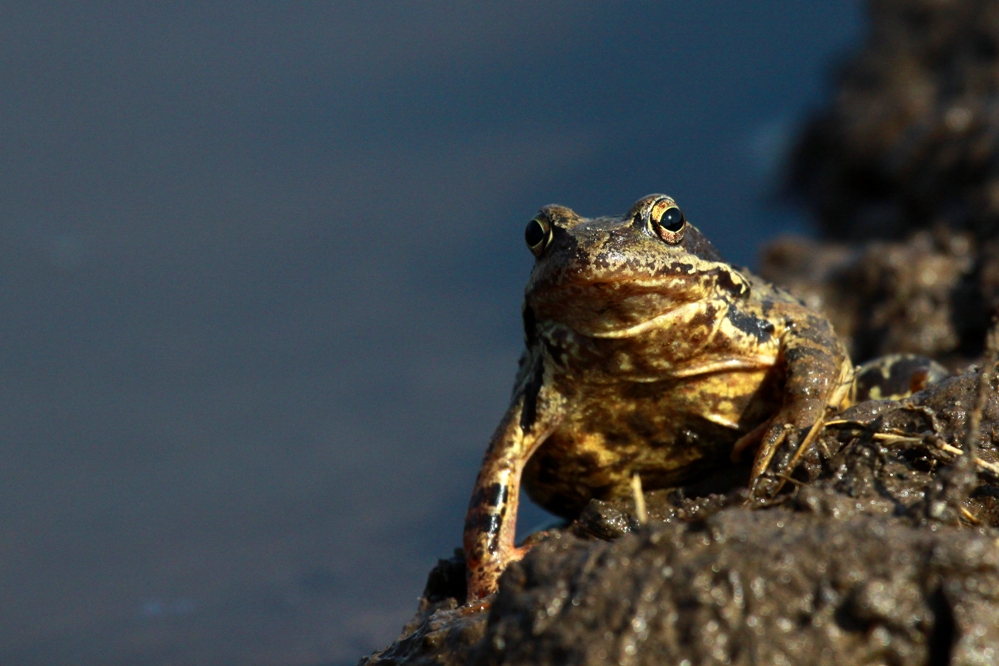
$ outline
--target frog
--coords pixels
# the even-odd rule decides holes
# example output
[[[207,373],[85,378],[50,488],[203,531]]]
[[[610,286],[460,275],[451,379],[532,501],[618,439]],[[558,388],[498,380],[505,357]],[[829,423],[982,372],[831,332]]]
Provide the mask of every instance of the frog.
[[[463,541],[467,572],[467,603],[481,603],[496,591],[501,573],[528,550],[515,544],[516,520],[521,486],[535,503],[556,515],[572,520],[591,500],[631,497],[636,481],[646,490],[675,487],[753,454],[747,482],[750,498],[763,502],[779,489],[825,418],[853,402],[853,364],[829,321],[786,291],[728,263],[668,194],[652,194],[639,199],[625,215],[585,218],[563,205],[547,205],[526,225],[525,242],[535,258],[522,305],[525,344],[509,406],[491,438],[468,504]]]

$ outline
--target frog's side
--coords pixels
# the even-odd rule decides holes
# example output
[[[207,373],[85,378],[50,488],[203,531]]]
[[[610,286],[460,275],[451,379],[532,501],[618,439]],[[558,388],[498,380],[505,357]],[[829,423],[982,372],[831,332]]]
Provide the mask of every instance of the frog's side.
[[[538,259],[525,292],[524,319],[527,349],[522,358],[511,405],[492,438],[470,502],[464,537],[470,601],[491,594],[504,567],[524,554],[514,544],[518,492],[522,476],[530,497],[559,516],[574,517],[590,499],[630,496],[632,475],[638,474],[645,489],[675,486],[711,467],[727,464],[743,450],[759,443],[751,474],[756,496],[769,492],[759,482],[788,471],[805,428],[820,422],[827,410],[847,403],[854,371],[843,345],[828,322],[787,293],[725,263],[712,245],[685,219],[673,200],[665,195],[651,195],[638,201],[625,216],[584,219],[566,207],[548,206],[527,226],[527,242]]]

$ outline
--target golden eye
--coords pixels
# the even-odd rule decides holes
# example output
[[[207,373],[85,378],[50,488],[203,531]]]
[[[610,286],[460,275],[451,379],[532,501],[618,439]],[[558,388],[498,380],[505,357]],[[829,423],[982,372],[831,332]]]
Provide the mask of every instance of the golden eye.
[[[650,226],[665,242],[672,244],[677,244],[683,239],[683,232],[686,222],[683,212],[672,200],[664,199],[655,203],[650,213]]]
[[[536,257],[541,255],[551,238],[551,225],[543,215],[539,215],[529,222],[525,230],[525,240],[529,248]]]

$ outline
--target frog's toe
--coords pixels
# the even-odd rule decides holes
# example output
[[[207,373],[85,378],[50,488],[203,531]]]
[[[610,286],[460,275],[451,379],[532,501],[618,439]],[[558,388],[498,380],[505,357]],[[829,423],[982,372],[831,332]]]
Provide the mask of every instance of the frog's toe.
[[[791,440],[791,444],[796,444],[796,428],[791,423],[769,422],[765,426],[754,461],[751,474],[752,478],[756,479],[769,470],[774,472],[781,466],[773,464],[781,461],[775,459],[779,450],[788,448],[784,444]]]
[[[525,544],[510,551],[506,562],[507,566],[511,563],[519,561],[524,558],[531,549],[532,545]]]
[[[770,501],[779,491],[782,485],[782,480],[769,471],[752,479],[750,485],[747,505],[766,506]]]
[[[791,423],[768,423],[753,463],[750,484],[750,502],[764,502],[774,497],[784,485],[787,476],[793,468],[805,443],[799,436],[799,429]]]
[[[822,428],[824,420],[818,419],[808,427],[800,427],[790,423],[773,424],[764,435],[753,465],[751,476],[751,498],[772,498],[780,491],[796,467],[808,454],[815,439]],[[764,482],[765,477],[777,483]]]

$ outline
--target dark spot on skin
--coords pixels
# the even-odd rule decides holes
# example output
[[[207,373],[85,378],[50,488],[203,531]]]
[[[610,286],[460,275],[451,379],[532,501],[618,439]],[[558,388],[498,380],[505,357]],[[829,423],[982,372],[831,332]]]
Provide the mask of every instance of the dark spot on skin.
[[[558,483],[560,479],[558,465],[544,464],[538,464],[538,460],[542,460],[543,456],[539,453],[528,463],[536,469],[534,469],[538,482],[545,486],[550,486]]]
[[[720,268],[717,272],[716,284],[731,295],[736,297],[743,296],[748,293],[748,289],[746,288],[745,284],[740,281],[736,281],[730,271]]]
[[[498,482],[490,485],[484,488],[480,487],[476,489],[470,501],[470,506],[477,507],[484,504],[493,507],[498,506],[506,501],[509,491],[508,487]]]
[[[521,429],[526,432],[530,429],[536,420],[537,412],[537,403],[538,395],[542,386],[544,375],[544,366],[541,360],[536,360],[534,369],[530,380],[525,388],[524,401],[523,407],[521,412],[520,423]]]
[[[762,342],[771,338],[775,330],[773,325],[769,321],[758,318],[752,315],[745,314],[733,308],[729,310],[727,317],[732,324],[741,331],[756,338],[757,342]]]
[[[764,299],[760,302],[762,313],[764,317],[769,317],[774,305],[773,301],[768,299]]]
[[[484,496],[485,502],[491,506],[498,506],[506,500],[509,490],[505,484],[495,483],[485,489]]]
[[[501,516],[484,511],[470,512],[467,517],[465,528],[466,532],[472,530],[484,535],[494,535],[499,533],[503,520]],[[489,548],[491,552],[495,549],[491,543]],[[489,539],[493,542],[497,541],[494,539]]]
[[[685,328],[690,331],[703,328],[706,329],[713,329],[715,320],[717,315],[717,308],[709,303],[705,303],[702,309],[695,315],[691,318]]]
[[[600,471],[602,467],[601,460],[595,455],[589,454],[580,457],[578,461],[578,466],[581,472],[581,476],[586,477],[593,475]]]

